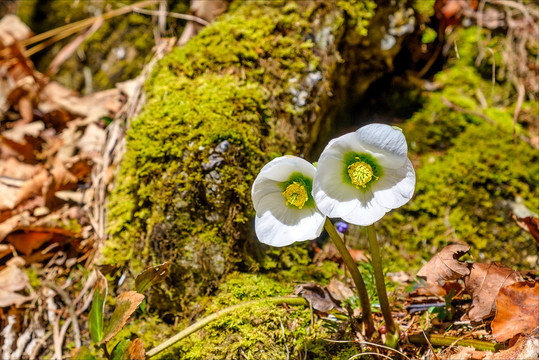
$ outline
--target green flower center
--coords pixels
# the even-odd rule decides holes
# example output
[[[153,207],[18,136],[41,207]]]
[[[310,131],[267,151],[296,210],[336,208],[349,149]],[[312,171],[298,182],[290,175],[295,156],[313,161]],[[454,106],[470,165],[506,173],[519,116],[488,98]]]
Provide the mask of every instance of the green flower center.
[[[288,205],[292,205],[300,209],[303,207],[308,200],[308,194],[304,186],[295,181],[288,185],[283,193]]]
[[[365,188],[367,183],[369,183],[373,178],[378,179],[374,174],[371,166],[367,163],[362,161],[357,157],[356,160],[359,160],[348,166],[348,173],[350,177],[352,183],[358,188],[360,187]]]

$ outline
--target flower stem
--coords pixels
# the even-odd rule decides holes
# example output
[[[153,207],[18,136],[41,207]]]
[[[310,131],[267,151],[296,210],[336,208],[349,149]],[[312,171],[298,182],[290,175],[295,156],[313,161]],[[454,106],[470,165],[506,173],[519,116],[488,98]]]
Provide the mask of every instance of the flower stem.
[[[373,268],[376,285],[380,306],[387,330],[386,341],[386,345],[393,347],[397,345],[399,338],[399,330],[398,326],[393,319],[388,299],[385,283],[382,267],[379,245],[374,224],[370,224],[367,228],[369,242]]]
[[[324,226],[327,232],[340,253],[344,263],[350,272],[357,291],[366,328],[366,333],[367,337],[371,337],[375,330],[373,320],[370,304],[365,284],[356,264],[334,226],[328,218],[326,218]]]

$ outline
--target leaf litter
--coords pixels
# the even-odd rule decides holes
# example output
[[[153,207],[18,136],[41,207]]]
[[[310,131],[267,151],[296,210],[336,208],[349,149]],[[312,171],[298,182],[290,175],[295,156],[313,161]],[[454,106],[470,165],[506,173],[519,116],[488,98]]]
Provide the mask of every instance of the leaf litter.
[[[96,277],[82,270],[92,265],[98,248],[104,239],[103,208],[107,187],[123,151],[121,140],[125,130],[125,120],[135,115],[140,108],[142,84],[159,58],[171,49],[175,39],[160,38],[154,57],[138,78],[119,84],[115,88],[83,96],[38,72],[28,57],[21,42],[29,38],[32,32],[16,16],[8,15],[0,19],[0,158],[0,317],[3,358],[19,358],[24,354],[27,358],[35,359],[48,347],[54,359],[64,356],[62,349],[68,335],[80,347],[81,331],[89,331],[82,326],[88,322],[88,309],[92,302]],[[112,337],[125,323],[144,296],[134,292],[124,292],[116,299],[118,306],[126,308],[116,314],[103,337]],[[49,69],[51,73],[57,70],[69,52],[73,51],[86,33],[75,40],[59,54]],[[131,341],[128,350],[134,357],[144,353],[142,341]],[[150,285],[158,282],[169,273],[165,263],[162,269],[146,280]],[[107,147],[107,158],[102,154]]]

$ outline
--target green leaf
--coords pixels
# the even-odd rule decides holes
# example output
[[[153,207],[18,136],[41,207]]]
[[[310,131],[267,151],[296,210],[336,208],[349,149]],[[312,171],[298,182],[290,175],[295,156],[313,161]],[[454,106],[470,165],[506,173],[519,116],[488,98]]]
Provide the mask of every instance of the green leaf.
[[[142,293],[151,286],[152,286],[164,280],[169,273],[169,264],[170,263],[166,262],[162,264],[148,268],[136,277],[135,281],[136,291]]]
[[[112,351],[111,356],[111,360],[121,360],[124,358],[124,354],[129,352],[128,351],[132,341],[128,339],[124,339],[119,342],[116,345]]]
[[[105,336],[101,340],[100,344],[106,343],[116,335],[124,326],[131,315],[137,308],[145,297],[141,294],[135,291],[128,291],[122,293],[116,297],[116,306],[109,322]]]
[[[108,289],[108,284],[106,278],[102,275],[100,271],[96,269],[97,280],[90,312],[88,320],[89,324],[89,329],[92,340],[96,343],[100,342],[103,337],[103,321],[105,301],[107,295]]]

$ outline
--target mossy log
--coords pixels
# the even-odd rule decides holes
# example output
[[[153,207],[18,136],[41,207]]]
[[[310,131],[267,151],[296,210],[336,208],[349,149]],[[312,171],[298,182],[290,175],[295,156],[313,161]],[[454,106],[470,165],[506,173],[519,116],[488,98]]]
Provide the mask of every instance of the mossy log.
[[[211,292],[224,274],[234,269],[274,268],[304,253],[304,248],[282,249],[278,258],[266,257],[252,230],[251,184],[261,167],[273,157],[285,154],[299,155],[311,160],[310,155],[316,142],[329,136],[328,130],[337,123],[336,112],[351,96],[360,97],[374,80],[391,70],[402,40],[392,28],[403,24],[389,24],[388,15],[402,12],[403,21],[413,25],[413,13],[404,8],[381,1],[324,1],[308,2],[278,1],[256,2],[233,2],[228,12],[181,48],[176,49],[161,61],[146,85],[147,102],[140,116],[133,120],[127,135],[127,149],[109,206],[110,237],[103,251],[105,262],[124,263],[136,271],[151,263],[170,261],[173,269],[166,296],[154,297],[150,303],[175,312],[198,295]],[[175,306],[166,302],[173,298]]]

